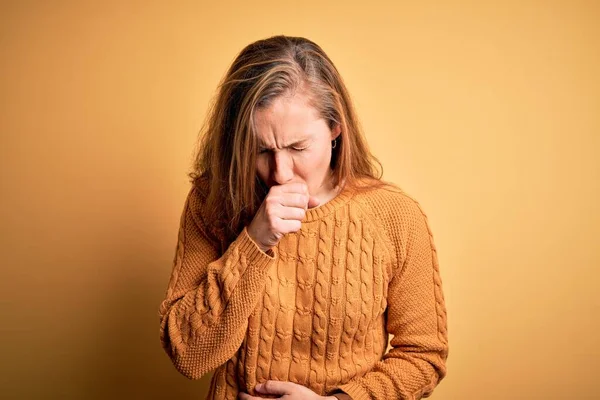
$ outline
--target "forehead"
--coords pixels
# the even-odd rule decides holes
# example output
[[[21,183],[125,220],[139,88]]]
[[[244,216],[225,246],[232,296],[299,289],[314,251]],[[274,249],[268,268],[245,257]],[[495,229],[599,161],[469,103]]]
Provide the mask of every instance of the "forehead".
[[[286,145],[286,143],[294,142],[308,138],[317,133],[326,125],[316,109],[311,105],[308,96],[299,92],[292,97],[288,96],[282,96],[277,98],[267,107],[256,110],[254,117],[254,121],[256,132],[259,142],[269,146],[282,145]]]

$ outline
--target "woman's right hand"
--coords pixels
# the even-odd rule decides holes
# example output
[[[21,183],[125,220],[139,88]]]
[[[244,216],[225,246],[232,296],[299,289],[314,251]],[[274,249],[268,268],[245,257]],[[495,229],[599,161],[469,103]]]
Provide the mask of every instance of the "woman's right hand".
[[[307,185],[303,183],[295,182],[297,183],[288,183],[281,185],[272,186],[264,200],[247,229],[249,235],[263,251],[267,251],[278,243],[284,234],[298,231],[301,226],[301,221],[305,218],[306,209],[314,207],[319,204],[319,199],[309,195]]]

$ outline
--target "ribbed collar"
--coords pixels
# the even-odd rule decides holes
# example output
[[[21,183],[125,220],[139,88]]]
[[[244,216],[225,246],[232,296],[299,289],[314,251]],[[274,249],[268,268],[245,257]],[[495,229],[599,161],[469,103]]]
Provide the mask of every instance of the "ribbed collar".
[[[326,203],[313,208],[307,210],[303,222],[308,222],[318,220],[327,216],[333,212],[337,209],[345,204],[352,198],[353,192],[349,185],[345,185],[343,189],[332,199]]]

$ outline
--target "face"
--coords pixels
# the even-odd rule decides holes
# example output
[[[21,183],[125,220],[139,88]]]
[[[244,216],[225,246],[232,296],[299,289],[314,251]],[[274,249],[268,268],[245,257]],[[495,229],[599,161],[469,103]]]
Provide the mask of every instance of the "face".
[[[257,173],[260,178],[269,188],[273,186],[293,182],[302,182],[306,184],[311,195],[320,199],[327,196],[332,190],[330,161],[332,154],[332,141],[340,134],[340,127],[336,126],[333,132],[329,127],[326,120],[320,117],[317,110],[309,105],[309,99],[302,91],[298,91],[293,97],[281,96],[273,101],[267,108],[258,110],[255,114],[255,124],[257,131],[259,146],[257,162]]]

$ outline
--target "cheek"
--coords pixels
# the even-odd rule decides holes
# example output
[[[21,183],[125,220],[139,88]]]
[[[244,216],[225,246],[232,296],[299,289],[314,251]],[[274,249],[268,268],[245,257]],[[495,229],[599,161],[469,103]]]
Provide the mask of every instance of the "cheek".
[[[319,149],[318,154],[315,154],[313,162],[317,165],[322,166],[328,166],[330,162],[331,154],[331,150],[327,147],[324,146]]]
[[[257,157],[256,166],[256,171],[258,175],[263,181],[267,179],[269,174],[269,169],[268,160],[265,159],[267,158],[263,156],[259,156]]]
[[[325,149],[320,149],[317,151],[313,151],[304,153],[299,157],[297,159],[297,164],[305,175],[312,176],[319,176],[323,174],[325,169],[329,168],[331,154]]]

